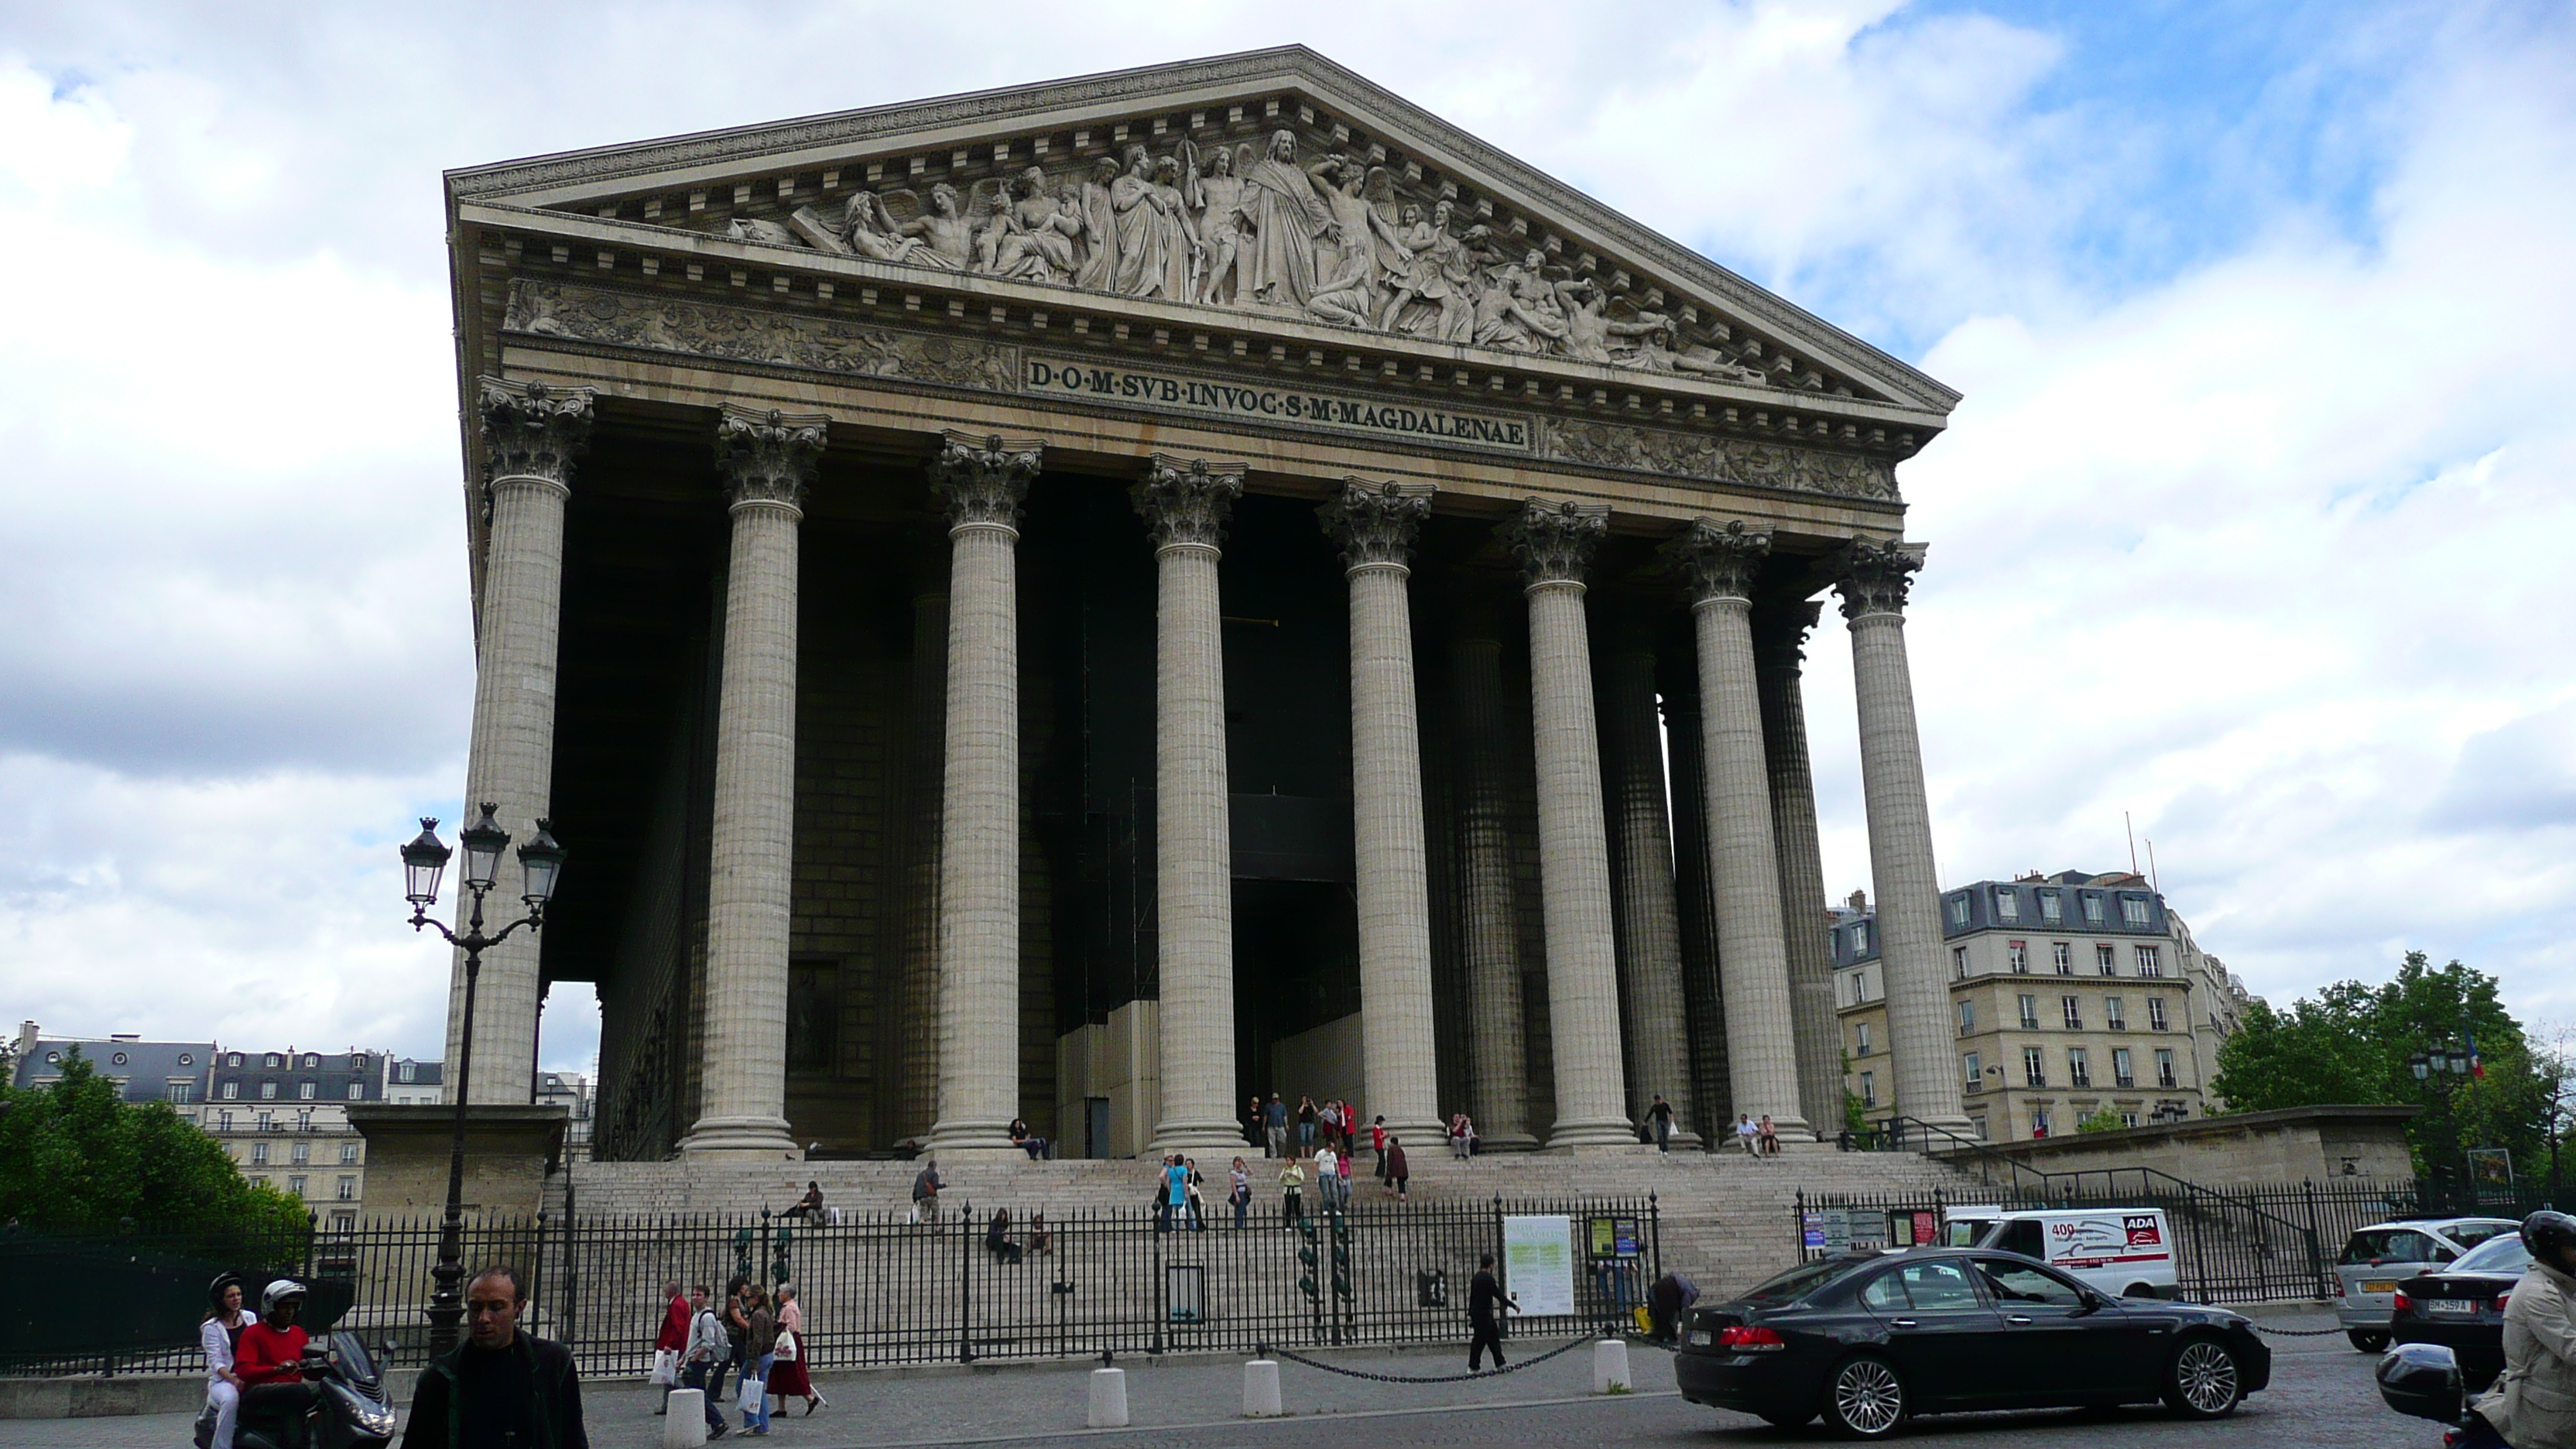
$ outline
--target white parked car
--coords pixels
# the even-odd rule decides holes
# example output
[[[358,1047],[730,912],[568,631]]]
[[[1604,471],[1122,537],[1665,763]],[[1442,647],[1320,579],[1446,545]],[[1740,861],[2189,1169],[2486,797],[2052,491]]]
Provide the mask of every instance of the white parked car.
[[[1962,1206],[1946,1209],[1943,1246],[1998,1249],[2037,1259],[2112,1297],[2171,1299],[2179,1295],[2172,1233],[2163,1210],[2149,1207],[2054,1210],[2010,1210],[1993,1206]]]
[[[2519,1232],[2519,1223],[2509,1219],[2475,1216],[2410,1219],[2375,1224],[2353,1232],[2334,1267],[2337,1317],[2354,1348],[2373,1354],[2388,1347],[2396,1287],[2403,1280],[2447,1266],[2467,1251],[2499,1235]]]

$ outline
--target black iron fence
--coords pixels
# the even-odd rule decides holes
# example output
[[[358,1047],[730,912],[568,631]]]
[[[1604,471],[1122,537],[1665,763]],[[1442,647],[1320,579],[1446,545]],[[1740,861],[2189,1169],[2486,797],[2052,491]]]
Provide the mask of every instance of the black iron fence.
[[[733,1216],[589,1219],[577,1213],[469,1220],[466,1264],[510,1264],[525,1273],[532,1297],[526,1327],[570,1347],[587,1375],[640,1376],[648,1369],[671,1282],[723,1292],[737,1278],[794,1285],[803,1308],[807,1360],[817,1368],[1333,1346],[1450,1342],[1465,1338],[1468,1287],[1483,1253],[1503,1261],[1506,1217],[1565,1217],[1574,1285],[1573,1312],[1517,1317],[1518,1332],[1545,1337],[1628,1316],[1660,1273],[1660,1214],[1652,1195],[1643,1198],[1368,1204],[1285,1222],[1275,1207],[1238,1230],[1221,1204],[1203,1225],[1165,1230],[1142,1210],[1098,1211],[1017,1223],[996,1240],[988,1210],[964,1203],[933,1223],[913,1223],[906,1214],[846,1215],[834,1224]],[[392,1367],[415,1366],[427,1360],[426,1310],[439,1236],[436,1218],[314,1232],[299,1254],[273,1254],[261,1271],[293,1271]],[[4,1374],[201,1372],[191,1315],[154,1348],[118,1353],[17,1355],[0,1364]],[[118,1232],[82,1240],[102,1255],[152,1255],[168,1235]]]
[[[2181,1297],[2201,1304],[2330,1299],[2335,1289],[2334,1267],[2354,1231],[2396,1219],[2475,1215],[2516,1219],[2543,1205],[2538,1199],[2503,1201],[2491,1189],[2469,1199],[2431,1183],[2350,1179],[2227,1188],[2194,1184],[2151,1169],[2129,1169],[2045,1174],[2038,1185],[2002,1174],[1985,1190],[1914,1195],[1798,1195],[1795,1226],[1803,1257],[1831,1251],[1836,1228],[1848,1242],[1900,1244],[1929,1240],[1953,1209],[1966,1205],[2014,1210],[2146,1207],[2162,1209],[2173,1232],[2175,1266]]]

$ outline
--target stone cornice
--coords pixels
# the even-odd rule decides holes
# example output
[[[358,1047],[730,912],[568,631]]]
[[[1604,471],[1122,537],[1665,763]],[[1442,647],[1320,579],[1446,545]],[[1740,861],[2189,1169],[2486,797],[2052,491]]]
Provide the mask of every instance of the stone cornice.
[[[1339,496],[1319,507],[1318,514],[1324,531],[1340,545],[1346,569],[1408,566],[1412,542],[1421,520],[1428,516],[1435,489],[1434,485],[1391,482],[1372,484],[1353,477],[1346,480]]]
[[[1901,615],[1907,601],[1913,574],[1923,566],[1926,550],[1923,544],[1889,541],[1880,544],[1861,539],[1846,546],[1835,560],[1835,587],[1840,595],[1840,607],[1846,619],[1856,621],[1871,614]]]
[[[715,442],[716,461],[730,505],[736,508],[766,504],[798,509],[813,480],[828,434],[829,417],[726,405],[718,421]]]
[[[1232,503],[1244,491],[1244,465],[1188,460],[1157,454],[1149,461],[1139,482],[1130,490],[1134,508],[1147,522],[1150,538],[1158,551],[1179,546],[1217,550],[1223,541]]]
[[[587,387],[562,389],[486,376],[476,379],[476,414],[490,478],[533,477],[568,489],[574,462],[585,448],[594,414],[595,391]]]
[[[1772,547],[1769,533],[1748,528],[1742,520],[1730,520],[1722,525],[1703,517],[1692,522],[1681,535],[1663,546],[1664,557],[1683,572],[1693,605],[1726,599],[1750,602],[1755,581]]]
[[[930,482],[943,501],[952,531],[973,527],[995,527],[1016,530],[1021,502],[1043,463],[1042,442],[1007,442],[999,437],[979,437],[952,431],[944,434],[941,452],[929,466]]]
[[[1582,584],[1593,552],[1606,533],[1610,509],[1605,506],[1567,501],[1553,503],[1533,496],[1501,528],[1503,539],[1521,563],[1526,588]]]

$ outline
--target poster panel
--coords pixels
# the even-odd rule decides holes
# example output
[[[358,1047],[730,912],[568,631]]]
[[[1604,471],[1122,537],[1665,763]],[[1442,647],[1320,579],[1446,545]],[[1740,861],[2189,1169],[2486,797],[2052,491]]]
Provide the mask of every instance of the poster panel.
[[[1528,1316],[1571,1315],[1576,1312],[1573,1270],[1573,1245],[1571,1219],[1564,1215],[1516,1215],[1503,1217],[1505,1287],[1518,1298],[1521,1311]]]

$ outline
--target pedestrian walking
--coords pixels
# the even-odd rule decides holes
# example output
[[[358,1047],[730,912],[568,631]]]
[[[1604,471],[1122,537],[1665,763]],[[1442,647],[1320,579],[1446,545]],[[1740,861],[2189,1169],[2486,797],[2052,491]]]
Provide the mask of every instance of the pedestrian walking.
[[[749,1287],[747,1301],[744,1366],[740,1372],[739,1398],[744,1432],[752,1436],[765,1436],[770,1432],[767,1381],[774,1365],[777,1325],[765,1292],[755,1284]]]
[[[1314,1147],[1317,1118],[1317,1108],[1311,1097],[1302,1096],[1297,1110],[1298,1148],[1300,1157],[1311,1155]]]
[[[937,1194],[944,1184],[937,1173],[935,1159],[928,1159],[915,1178],[911,1190],[913,1223],[935,1223],[938,1211]]]
[[[1186,1202],[1189,1218],[1189,1230],[1194,1231],[1205,1231],[1206,1209],[1203,1194],[1204,1179],[1197,1167],[1194,1158],[1183,1158],[1186,1171]]]
[[[1384,1178],[1383,1165],[1388,1132],[1383,1114],[1374,1117],[1370,1128],[1372,1151],[1379,1164],[1379,1177]]]
[[[779,1335],[775,1352],[775,1366],[768,1391],[782,1409],[789,1397],[800,1397],[805,1401],[807,1417],[829,1402],[811,1383],[808,1365],[805,1321],[800,1293],[791,1285],[781,1284],[777,1290]]]
[[[1187,1213],[1188,1169],[1181,1155],[1174,1153],[1166,1156],[1162,1169],[1162,1195],[1157,1232],[1170,1232],[1173,1218]]]
[[[209,1306],[201,1322],[200,1339],[207,1366],[207,1401],[197,1423],[195,1440],[200,1449],[233,1449],[242,1387],[235,1370],[239,1340],[252,1320],[243,1307],[243,1292],[237,1277],[227,1274],[218,1277],[210,1287]]]
[[[1318,1148],[1314,1156],[1314,1169],[1320,1208],[1328,1213],[1339,1207],[1339,1189],[1338,1158],[1331,1146],[1327,1144]]]
[[[1396,1200],[1400,1202],[1408,1201],[1409,1164],[1399,1137],[1390,1136],[1388,1140],[1388,1172]]]
[[[1505,1295],[1494,1274],[1495,1257],[1490,1253],[1480,1255],[1478,1270],[1471,1281],[1469,1304],[1471,1335],[1470,1372],[1480,1372],[1482,1355],[1490,1349],[1497,1371],[1506,1365],[1501,1343],[1501,1329],[1505,1314],[1520,1311],[1515,1295]]]
[[[486,1446],[549,1445],[556,1449],[588,1449],[577,1368],[567,1348],[524,1332],[518,1326],[529,1299],[517,1270],[495,1265],[470,1281],[466,1295],[467,1338],[424,1368],[415,1384],[403,1449],[482,1449]]]
[[[1277,1177],[1283,1194],[1283,1225],[1293,1229],[1303,1217],[1303,1189],[1305,1174],[1299,1160],[1294,1157],[1286,1157]]]
[[[1663,1152],[1669,1152],[1673,1113],[1670,1105],[1664,1096],[1659,1093],[1653,1096],[1652,1104],[1647,1113],[1657,1149]]]
[[[1286,1143],[1287,1109],[1279,1094],[1274,1091],[1265,1107],[1263,1119],[1267,1156],[1276,1159],[1286,1155]]]
[[[655,1342],[652,1382],[662,1388],[662,1402],[655,1412],[659,1416],[667,1413],[667,1400],[671,1390],[679,1385],[679,1364],[686,1345],[691,1317],[690,1307],[679,1283],[675,1280],[665,1284],[666,1311]]]
[[[682,1386],[700,1390],[709,1439],[722,1438],[730,1429],[718,1408],[724,1361],[729,1348],[726,1332],[713,1304],[710,1290],[702,1285],[691,1290],[692,1324],[682,1363]]]
[[[750,1279],[737,1275],[728,1284],[725,1298],[719,1309],[719,1321],[724,1327],[727,1339],[726,1364],[737,1384],[748,1372],[748,1362],[745,1354],[749,1325],[747,1298],[750,1291]],[[721,1401],[724,1375],[721,1371],[716,1375],[714,1394]]]
[[[1251,1199],[1250,1179],[1245,1159],[1238,1156],[1233,1159],[1229,1172],[1228,1204],[1232,1207],[1234,1226],[1238,1231],[1246,1228],[1248,1209]]]

